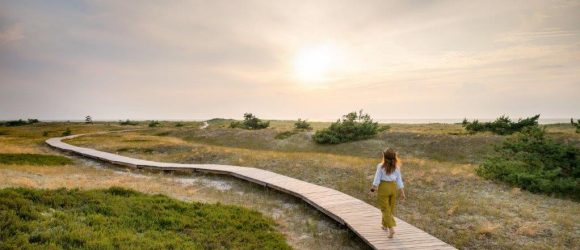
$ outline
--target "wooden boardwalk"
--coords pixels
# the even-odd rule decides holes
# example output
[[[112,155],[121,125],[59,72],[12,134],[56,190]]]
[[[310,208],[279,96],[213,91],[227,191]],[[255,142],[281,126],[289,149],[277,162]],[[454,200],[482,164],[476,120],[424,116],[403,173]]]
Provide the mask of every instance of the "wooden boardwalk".
[[[387,232],[381,229],[381,213],[379,209],[351,196],[338,191],[265,170],[255,168],[226,165],[204,164],[188,164],[166,163],[142,160],[132,158],[87,148],[79,147],[62,142],[61,140],[77,137],[82,135],[74,135],[70,136],[49,139],[45,142],[52,147],[90,158],[128,167],[142,169],[169,170],[189,170],[229,175],[278,190],[300,198],[338,222],[348,227],[370,246],[375,249],[456,249],[446,243],[423,231],[395,217],[397,225],[395,237],[391,239],[387,238]]]

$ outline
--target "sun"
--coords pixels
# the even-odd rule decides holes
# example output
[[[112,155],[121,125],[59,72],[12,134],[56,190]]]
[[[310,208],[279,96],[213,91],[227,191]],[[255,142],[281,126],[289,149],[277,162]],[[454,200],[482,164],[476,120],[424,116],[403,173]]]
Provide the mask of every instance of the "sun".
[[[339,58],[339,54],[337,48],[331,45],[321,45],[317,46],[301,49],[294,58],[294,75],[299,81],[307,83],[317,83],[329,81],[332,77],[332,72],[336,69]]]

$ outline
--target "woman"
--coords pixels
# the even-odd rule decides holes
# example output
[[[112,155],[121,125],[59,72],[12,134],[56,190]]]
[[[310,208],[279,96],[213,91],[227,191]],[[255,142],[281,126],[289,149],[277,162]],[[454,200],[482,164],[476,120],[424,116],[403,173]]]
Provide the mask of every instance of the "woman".
[[[370,191],[373,192],[378,188],[378,200],[382,215],[382,229],[389,231],[388,237],[392,239],[395,232],[394,227],[396,223],[394,219],[394,213],[396,204],[397,190],[400,190],[400,195],[402,202],[406,199],[402,177],[400,169],[400,161],[396,152],[393,149],[389,148],[383,151],[383,158],[382,163],[378,164],[373,183],[372,184],[373,186]]]

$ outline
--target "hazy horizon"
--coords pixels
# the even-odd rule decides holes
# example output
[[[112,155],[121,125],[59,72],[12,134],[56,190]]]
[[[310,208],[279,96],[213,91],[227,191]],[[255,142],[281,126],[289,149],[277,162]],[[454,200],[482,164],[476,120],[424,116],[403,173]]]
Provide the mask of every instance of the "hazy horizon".
[[[90,114],[95,120],[150,119],[168,120],[193,119],[201,120],[220,117],[241,119],[244,112],[251,112],[264,119],[288,119],[335,120],[347,112],[363,109],[376,119],[492,119],[504,114],[514,119],[540,114],[547,119],[580,119],[580,1],[301,1],[200,1],[168,2],[105,1],[28,1],[0,0],[0,120],[35,118],[43,120],[79,120]]]

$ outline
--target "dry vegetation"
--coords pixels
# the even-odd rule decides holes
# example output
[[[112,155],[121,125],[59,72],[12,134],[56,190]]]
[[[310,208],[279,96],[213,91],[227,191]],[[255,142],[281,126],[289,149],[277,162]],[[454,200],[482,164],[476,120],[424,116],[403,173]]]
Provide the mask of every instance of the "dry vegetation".
[[[502,141],[504,137],[488,134],[467,135],[456,125],[415,125],[391,124],[391,130],[381,134],[374,139],[330,146],[315,145],[309,138],[313,132],[299,132],[285,139],[275,139],[276,135],[292,129],[293,122],[273,121],[270,129],[251,131],[225,128],[224,122],[212,122],[209,128],[202,130],[195,128],[158,128],[154,130],[117,134],[97,135],[73,139],[71,143],[134,157],[160,161],[190,163],[220,163],[262,168],[339,190],[373,204],[375,199],[366,194],[381,150],[388,145],[401,151],[403,162],[403,173],[406,184],[408,201],[398,206],[398,217],[418,227],[459,248],[466,249],[496,248],[505,249],[578,249],[580,245],[580,205],[576,202],[526,192],[506,185],[485,180],[475,175],[475,167],[494,145]],[[553,137],[577,142],[579,138],[570,125],[549,125],[548,130]],[[315,130],[326,125],[319,123],[312,123]]]
[[[68,155],[73,160],[72,164],[59,166],[0,164],[0,188],[13,187],[41,188],[45,189],[68,188],[93,189],[115,186],[124,187],[151,194],[162,194],[182,200],[237,205],[257,210],[276,221],[276,229],[283,233],[288,243],[295,249],[325,249],[329,247],[337,249],[364,249],[368,247],[354,235],[308,205],[293,197],[233,178],[222,176],[183,173],[169,174],[146,172],[133,172]],[[43,141],[49,137],[43,136],[44,131],[49,131],[49,136],[59,136],[68,126],[74,134],[144,128],[147,124],[129,127],[103,123],[97,123],[89,125],[74,123],[43,123],[34,125],[10,128],[0,127],[0,153],[25,153],[59,155],[63,154],[47,147]],[[154,136],[161,144],[174,145],[184,141],[177,138]],[[151,143],[138,138],[127,138],[126,143],[140,144],[154,147],[155,143]],[[197,122],[187,123],[181,122],[180,129],[192,129],[200,126]],[[165,127],[175,127],[175,123],[161,123]],[[123,134],[110,134],[114,136]]]

